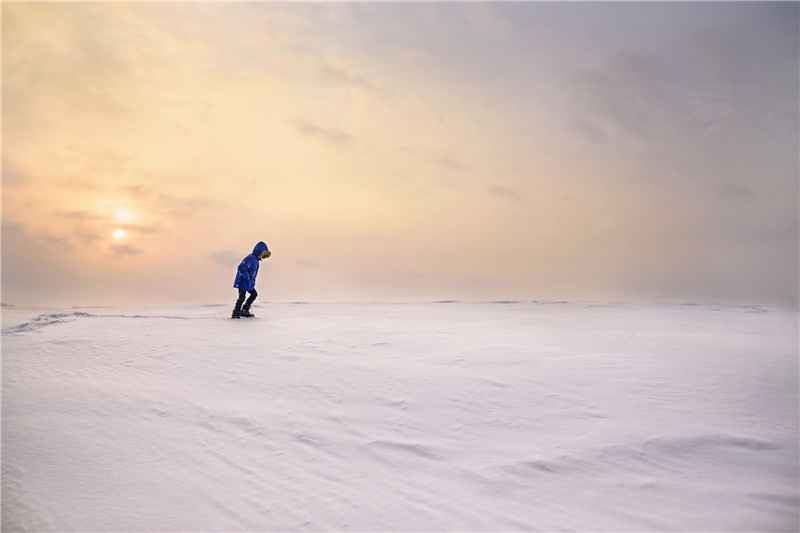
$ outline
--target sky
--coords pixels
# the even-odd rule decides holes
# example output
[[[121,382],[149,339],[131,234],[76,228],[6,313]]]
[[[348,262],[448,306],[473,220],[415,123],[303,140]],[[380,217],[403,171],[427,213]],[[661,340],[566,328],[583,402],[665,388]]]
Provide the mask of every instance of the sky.
[[[528,300],[708,302],[761,305],[798,305],[800,40],[798,2],[232,3],[2,3],[2,303],[20,306],[83,306],[234,302],[236,265],[263,239],[273,252],[258,275],[259,301],[373,301]]]

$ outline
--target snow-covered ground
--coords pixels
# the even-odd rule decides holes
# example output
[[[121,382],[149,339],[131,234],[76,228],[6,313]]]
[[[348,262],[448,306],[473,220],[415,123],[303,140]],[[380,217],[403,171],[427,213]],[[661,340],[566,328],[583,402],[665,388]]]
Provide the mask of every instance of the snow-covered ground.
[[[798,531],[798,309],[701,305],[520,302],[512,303],[350,304],[256,304],[257,319],[229,320],[231,305],[47,311],[4,310],[2,329],[2,530],[9,531]]]

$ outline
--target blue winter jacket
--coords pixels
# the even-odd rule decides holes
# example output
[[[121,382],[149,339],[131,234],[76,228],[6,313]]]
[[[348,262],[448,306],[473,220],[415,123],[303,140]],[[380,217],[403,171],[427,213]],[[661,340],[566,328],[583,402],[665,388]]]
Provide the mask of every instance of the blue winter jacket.
[[[252,253],[245,257],[239,265],[236,278],[234,284],[234,288],[242,289],[248,291],[253,291],[255,286],[255,280],[259,269],[260,253],[264,251],[268,251],[267,245],[263,242],[259,242],[254,248]]]

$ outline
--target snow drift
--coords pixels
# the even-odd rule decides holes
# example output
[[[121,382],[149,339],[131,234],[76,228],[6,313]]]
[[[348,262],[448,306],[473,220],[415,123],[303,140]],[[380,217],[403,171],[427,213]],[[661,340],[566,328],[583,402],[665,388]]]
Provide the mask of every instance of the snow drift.
[[[253,307],[258,319],[229,320],[231,305],[65,311],[3,310],[2,437],[2,529],[6,531],[798,531],[798,311],[794,309],[706,305],[555,303],[443,303],[421,304],[264,304]]]

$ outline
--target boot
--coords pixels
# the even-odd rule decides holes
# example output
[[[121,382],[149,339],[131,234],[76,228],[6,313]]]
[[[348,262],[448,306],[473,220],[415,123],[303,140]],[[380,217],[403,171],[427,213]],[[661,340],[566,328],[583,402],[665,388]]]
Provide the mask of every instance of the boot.
[[[240,319],[241,317],[241,313],[234,310],[232,313],[231,319]]]
[[[251,313],[250,312],[250,308],[249,306],[245,306],[241,308],[240,316],[243,317],[247,317],[247,318],[256,316]]]

